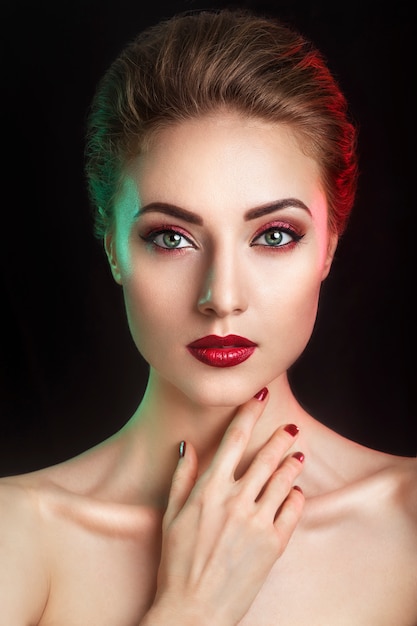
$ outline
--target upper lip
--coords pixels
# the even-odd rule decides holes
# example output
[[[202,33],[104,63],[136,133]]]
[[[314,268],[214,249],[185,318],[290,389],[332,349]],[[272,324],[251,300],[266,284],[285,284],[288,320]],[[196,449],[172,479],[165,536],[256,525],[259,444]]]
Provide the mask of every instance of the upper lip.
[[[189,347],[194,348],[215,348],[238,347],[253,347],[257,345],[248,339],[234,334],[230,334],[223,337],[215,335],[211,335],[203,337],[189,344]]]

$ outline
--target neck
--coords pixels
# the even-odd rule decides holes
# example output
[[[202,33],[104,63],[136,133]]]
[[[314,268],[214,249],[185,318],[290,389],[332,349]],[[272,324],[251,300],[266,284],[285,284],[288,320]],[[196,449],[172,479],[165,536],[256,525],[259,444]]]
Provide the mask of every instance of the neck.
[[[200,475],[210,463],[224,433],[237,411],[237,407],[198,405],[152,372],[143,399],[135,413],[126,425],[116,436],[119,462],[118,472],[113,468],[113,475],[131,476],[131,499],[136,500],[139,493],[141,502],[154,508],[165,509],[174,471],[178,461],[179,441],[184,440],[193,444],[197,454]],[[364,449],[338,435],[306,413],[294,397],[285,373],[268,384],[269,396],[263,413],[256,425],[250,442],[238,468],[236,477],[245,471],[256,453],[280,425],[294,423],[300,427],[300,433],[288,454],[300,449],[306,456],[305,468],[298,482],[308,497],[328,492],[343,486],[348,478],[354,478],[357,466],[379,463],[379,456]]]
[[[123,429],[115,436],[118,453],[118,469],[113,468],[112,474],[117,483],[116,476],[131,476],[131,490],[126,498],[136,501],[139,493],[141,503],[161,510],[165,509],[174,471],[177,464],[179,443],[183,439],[193,445],[197,453],[200,475],[210,463],[227,428],[237,411],[237,407],[198,405],[157,376],[151,375],[144,397],[137,410]],[[361,479],[363,473],[374,471],[384,464],[386,455],[369,450],[340,436],[306,413],[294,397],[285,374],[268,383],[269,396],[264,412],[257,423],[246,451],[238,468],[236,477],[245,471],[256,453],[280,425],[295,423],[300,429],[300,434],[287,454],[300,450],[305,454],[306,460],[303,472],[298,481],[307,498],[340,489],[349,481]]]
[[[127,435],[126,439],[134,457],[149,465],[149,474],[160,482],[158,490],[163,501],[169,489],[171,477],[178,459],[178,447],[181,440],[190,441],[196,450],[199,461],[199,473],[201,474],[209,464],[226,430],[237,410],[236,406],[217,406],[197,405],[177,389],[151,371],[147,388],[142,401],[123,431]],[[268,384],[269,396],[265,410],[255,428],[252,439],[241,464],[242,472],[261,446],[281,424],[296,423],[301,428],[306,415],[294,397],[285,374]],[[150,469],[153,465],[155,472]]]

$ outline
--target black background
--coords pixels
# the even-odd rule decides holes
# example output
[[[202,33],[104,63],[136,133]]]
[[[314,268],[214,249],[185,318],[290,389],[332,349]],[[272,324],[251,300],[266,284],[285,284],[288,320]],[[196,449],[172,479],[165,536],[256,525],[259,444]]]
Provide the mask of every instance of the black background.
[[[349,100],[360,129],[360,181],[358,197],[348,231],[340,243],[333,269],[324,287],[317,325],[307,350],[290,374],[299,398],[315,416],[345,436],[390,453],[413,455],[417,452],[416,422],[412,410],[415,381],[414,354],[412,348],[415,320],[411,295],[415,289],[414,249],[415,125],[415,31],[410,3],[348,2],[297,1],[253,2],[152,2],[151,7],[134,0],[50,0],[42,2],[3,2],[1,12],[2,52],[2,142],[3,170],[1,262],[2,311],[0,357],[0,475],[28,471],[63,460],[101,441],[123,425],[137,406],[144,389],[147,368],[135,351],[126,325],[120,288],[113,283],[101,246],[93,237],[83,171],[84,127],[86,113],[96,82],[125,43],[144,27],[181,10],[240,6],[281,17],[310,36],[326,55]]]

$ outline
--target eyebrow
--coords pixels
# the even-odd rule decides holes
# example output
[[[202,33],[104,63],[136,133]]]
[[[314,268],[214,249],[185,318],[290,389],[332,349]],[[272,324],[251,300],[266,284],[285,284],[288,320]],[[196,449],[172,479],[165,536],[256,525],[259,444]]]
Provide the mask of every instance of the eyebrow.
[[[286,208],[290,208],[294,207],[302,209],[309,213],[311,216],[311,211],[305,203],[300,200],[296,198],[285,198],[280,200],[248,210],[244,216],[245,221],[252,220]]]
[[[135,214],[135,219],[146,213],[157,212],[172,216],[172,217],[179,218],[189,223],[199,225],[203,225],[203,219],[195,213],[169,203],[157,202],[152,202],[140,208]],[[250,209],[244,213],[244,218],[246,222],[286,208],[296,207],[304,210],[311,215],[311,211],[305,203],[296,198],[286,198]]]
[[[172,216],[173,217],[179,218],[187,222],[198,225],[203,225],[203,219],[199,215],[180,207],[167,203],[153,202],[142,207],[136,212],[134,217],[137,218],[146,213],[153,212],[157,212]]]

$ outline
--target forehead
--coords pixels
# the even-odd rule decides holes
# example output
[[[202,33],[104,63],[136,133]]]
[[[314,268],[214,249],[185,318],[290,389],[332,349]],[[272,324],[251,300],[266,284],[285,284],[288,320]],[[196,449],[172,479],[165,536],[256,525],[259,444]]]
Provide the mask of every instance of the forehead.
[[[190,210],[212,213],[214,207],[229,211],[238,207],[241,211],[286,197],[297,197],[309,206],[323,203],[324,195],[322,188],[318,164],[304,153],[295,133],[286,126],[240,116],[235,113],[219,113],[214,115],[183,121],[159,131],[152,136],[144,151],[131,162],[127,173],[125,188],[119,206],[127,206],[127,193],[138,211],[140,206],[152,202],[164,202],[173,203]]]

